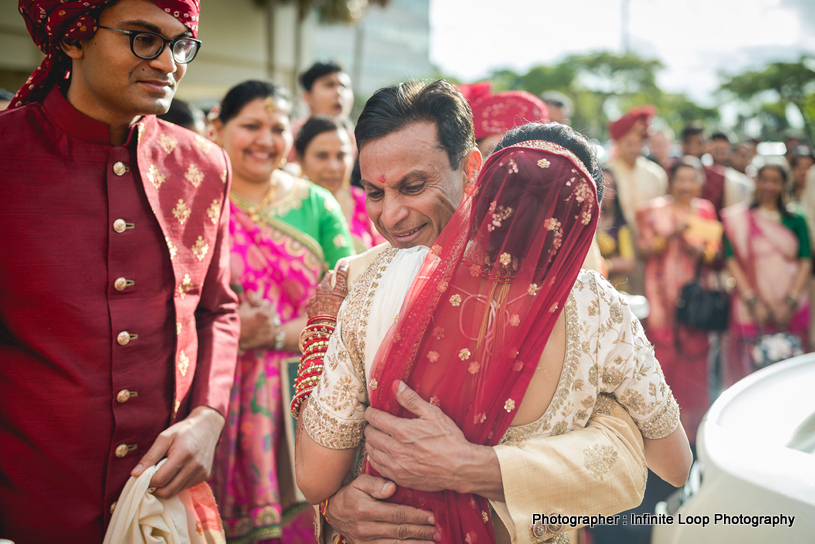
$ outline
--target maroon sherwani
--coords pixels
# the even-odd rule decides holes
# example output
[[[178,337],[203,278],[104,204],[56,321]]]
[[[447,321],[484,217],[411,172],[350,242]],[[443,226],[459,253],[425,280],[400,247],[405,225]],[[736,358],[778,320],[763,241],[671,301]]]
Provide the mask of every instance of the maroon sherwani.
[[[701,197],[713,203],[716,210],[717,216],[720,220],[720,212],[724,206],[725,184],[726,183],[724,169],[720,166],[715,164],[711,166],[704,166],[705,182],[702,189]]]
[[[42,103],[34,103],[0,114],[0,197],[3,209],[0,215],[0,536],[18,543],[100,543],[113,506],[136,463],[164,429],[187,416],[194,407],[205,405],[226,413],[237,351],[238,325],[236,299],[229,289],[228,212],[228,162],[222,149],[186,130],[148,116],[132,127],[125,145],[111,146],[108,127],[78,112],[55,87]]]

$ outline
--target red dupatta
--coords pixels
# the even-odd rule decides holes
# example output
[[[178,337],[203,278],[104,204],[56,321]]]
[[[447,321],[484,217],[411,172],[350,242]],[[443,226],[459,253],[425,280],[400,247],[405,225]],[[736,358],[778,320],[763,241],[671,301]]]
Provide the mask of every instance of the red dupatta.
[[[471,443],[494,446],[503,437],[521,403],[547,341],[574,284],[591,242],[599,215],[595,184],[584,165],[572,152],[548,141],[530,141],[495,152],[486,162],[473,190],[469,192],[431,249],[404,302],[399,318],[380,346],[374,362],[370,384],[372,406],[401,417],[414,417],[397,403],[392,384],[401,379],[454,420]],[[495,543],[487,498],[453,492],[423,492],[400,487],[391,501],[433,511],[442,543]],[[368,463],[366,473],[376,474]]]

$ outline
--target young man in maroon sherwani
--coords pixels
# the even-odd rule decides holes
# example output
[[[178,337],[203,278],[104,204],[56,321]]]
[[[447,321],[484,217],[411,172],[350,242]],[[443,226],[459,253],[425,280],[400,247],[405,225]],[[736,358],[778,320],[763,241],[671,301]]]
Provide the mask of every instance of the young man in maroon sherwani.
[[[168,497],[206,480],[223,423],[233,376],[239,328],[236,299],[229,289],[228,210],[229,165],[223,150],[190,132],[158,120],[154,116],[167,110],[178,84],[197,51],[198,0],[20,0],[20,10],[45,59],[0,118],[0,195],[4,207],[0,220],[0,536],[19,543],[100,543],[125,481],[166,457],[167,461],[151,479],[157,496]]]

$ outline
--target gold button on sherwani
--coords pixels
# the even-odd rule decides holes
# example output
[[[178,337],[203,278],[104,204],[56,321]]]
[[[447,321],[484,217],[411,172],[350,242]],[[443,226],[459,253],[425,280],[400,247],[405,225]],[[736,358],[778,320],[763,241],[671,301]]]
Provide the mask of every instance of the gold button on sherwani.
[[[114,164],[113,169],[114,173],[118,176],[121,176],[125,174],[128,170],[128,169],[123,162],[119,161]]]
[[[124,444],[120,444],[122,445],[117,446],[115,450],[115,456],[119,458],[123,458],[127,455],[129,451],[129,447]]]
[[[118,219],[113,222],[113,227],[114,231],[118,233],[122,233],[126,230],[127,226],[126,222],[122,219]]]
[[[126,331],[121,331],[117,336],[117,343],[122,346],[128,344],[131,338],[129,333]]]
[[[130,391],[126,389],[123,389],[117,394],[116,399],[118,403],[124,403],[128,401],[130,399],[131,395]]]
[[[114,284],[114,288],[118,291],[122,291],[127,288],[128,283],[125,277],[120,277],[115,280]]]

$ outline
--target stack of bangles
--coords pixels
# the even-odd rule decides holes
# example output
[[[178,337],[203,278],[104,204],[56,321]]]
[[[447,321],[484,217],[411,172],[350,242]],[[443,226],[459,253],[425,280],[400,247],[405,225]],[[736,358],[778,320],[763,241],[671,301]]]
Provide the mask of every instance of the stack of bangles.
[[[328,315],[318,315],[309,319],[305,328],[300,336],[299,346],[302,354],[294,387],[294,393],[290,409],[294,418],[299,418],[300,411],[303,404],[320,381],[324,367],[323,362],[330,338],[334,331],[336,324],[336,318]]]

